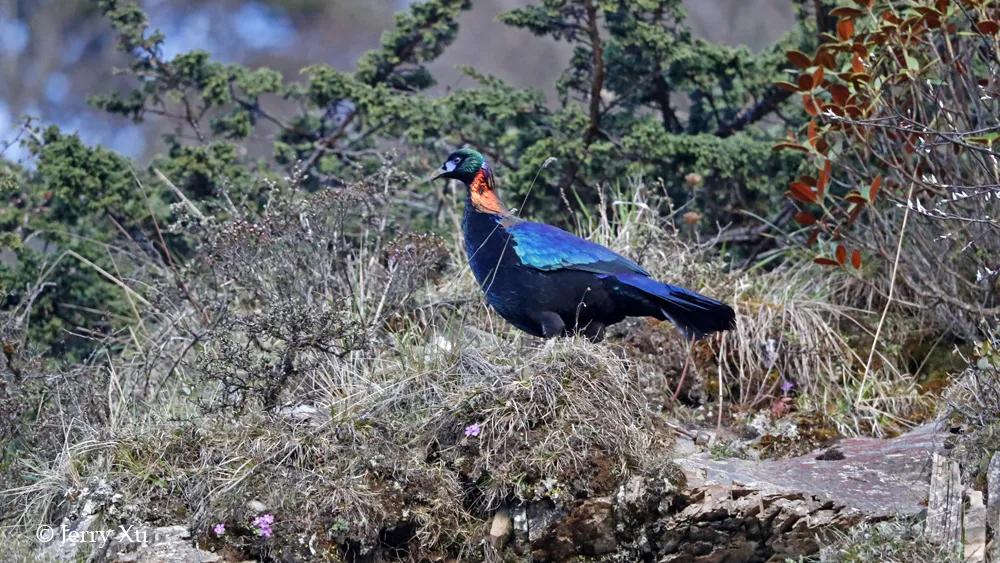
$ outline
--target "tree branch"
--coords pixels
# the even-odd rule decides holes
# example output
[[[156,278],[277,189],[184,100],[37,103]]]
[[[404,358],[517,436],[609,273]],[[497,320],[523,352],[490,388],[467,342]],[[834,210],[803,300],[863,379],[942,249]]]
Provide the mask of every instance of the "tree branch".
[[[592,50],[592,64],[591,85],[589,105],[589,126],[585,137],[588,144],[594,140],[599,133],[600,123],[600,104],[605,72],[603,57],[603,46],[599,31],[597,7],[593,0],[586,0],[585,7],[587,15],[588,33]]]
[[[716,136],[723,137],[728,137],[750,125],[776,110],[780,104],[786,100],[791,96],[792,92],[780,89],[772,86],[766,93],[761,101],[746,109],[738,113],[734,119],[727,123],[721,125],[715,132]]]

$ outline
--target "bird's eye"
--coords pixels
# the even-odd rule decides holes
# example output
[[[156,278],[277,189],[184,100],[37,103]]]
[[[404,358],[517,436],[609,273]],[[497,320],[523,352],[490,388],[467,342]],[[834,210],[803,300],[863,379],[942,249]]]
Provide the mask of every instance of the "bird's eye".
[[[461,161],[461,157],[456,157],[452,159],[452,163],[453,161],[456,165],[457,164]]]

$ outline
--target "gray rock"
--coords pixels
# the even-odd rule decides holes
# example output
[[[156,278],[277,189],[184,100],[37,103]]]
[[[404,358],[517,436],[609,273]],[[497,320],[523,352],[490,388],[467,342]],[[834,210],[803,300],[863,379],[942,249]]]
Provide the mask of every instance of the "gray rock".
[[[836,446],[843,459],[816,459],[824,450],[789,459],[759,461],[736,459],[715,460],[705,453],[691,455],[676,460],[693,486],[734,485],[772,495],[802,493],[834,502],[843,509],[868,518],[878,518],[915,515],[923,510],[928,490],[928,472],[931,453],[941,448],[945,435],[930,423],[894,439],[855,438],[841,441]]]
[[[494,515],[489,534],[489,541],[494,547],[499,548],[505,544],[512,531],[512,521],[507,509],[500,509]]]
[[[983,492],[969,489],[965,492],[969,500],[968,507],[964,512],[963,523],[963,532],[965,563],[986,563],[986,511],[983,500]]]
[[[925,532],[928,540],[939,545],[956,546],[962,541],[962,499],[963,489],[959,464],[954,461],[935,453],[933,456]]]
[[[115,563],[213,563],[221,561],[220,557],[210,552],[197,548],[192,541],[190,530],[184,526],[170,526],[166,527],[143,527],[132,529],[128,536],[117,538],[110,546],[107,559]]]
[[[1000,562],[1000,452],[994,453],[989,465],[987,473],[987,503],[986,514],[987,528],[992,532],[992,540],[988,548],[988,553],[990,553],[990,560],[996,562]]]

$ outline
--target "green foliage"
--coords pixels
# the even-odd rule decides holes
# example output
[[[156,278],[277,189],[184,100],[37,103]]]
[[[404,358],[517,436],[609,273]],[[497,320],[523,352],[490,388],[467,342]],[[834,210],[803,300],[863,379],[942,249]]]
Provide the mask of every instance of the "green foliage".
[[[455,37],[458,29],[456,18],[459,11],[468,9],[471,5],[471,0],[432,0],[413,4],[410,12],[402,12],[397,15],[394,29],[383,34],[379,48],[365,54],[358,63],[357,80],[369,85],[384,84],[395,90],[413,91],[422,90],[434,84],[434,80],[422,63],[434,60]]]
[[[66,135],[51,127],[43,131],[36,131],[27,145],[38,164],[32,172],[5,168],[3,198],[8,203],[0,214],[0,230],[6,233],[4,246],[10,248],[11,256],[0,263],[0,290],[6,290],[2,307],[7,310],[29,309],[30,344],[40,349],[50,348],[55,358],[66,355],[71,358],[88,351],[87,338],[108,333],[130,313],[121,290],[103,272],[115,272],[130,263],[128,256],[118,255],[116,249],[123,239],[133,241],[140,250],[155,254],[156,250],[144,233],[153,208],[166,215],[159,194],[143,191],[130,163],[122,157],[104,148],[85,146],[77,135]]]
[[[434,160],[457,144],[473,144],[505,168],[506,188],[516,197],[524,194],[544,161],[558,159],[541,172],[534,212],[544,214],[558,210],[561,193],[571,189],[583,205],[595,205],[598,186],[619,181],[626,173],[660,177],[679,204],[690,197],[682,178],[693,171],[705,177],[706,192],[747,188],[765,196],[744,198],[741,203],[764,215],[778,197],[765,184],[791,180],[797,156],[774,156],[768,149],[774,135],[754,124],[771,114],[785,98],[775,96],[770,85],[779,78],[785,49],[811,43],[811,35],[798,30],[761,55],[696,39],[685,25],[680,0],[618,1],[546,1],[502,14],[501,22],[574,45],[571,63],[557,78],[559,107],[548,109],[540,92],[517,89],[474,70],[464,70],[479,86],[434,97],[418,95],[435,83],[424,64],[436,58],[456,36],[458,14],[470,6],[467,0],[434,0],[417,3],[397,17],[395,29],[385,33],[378,48],[362,56],[354,73],[319,65],[305,68],[306,84],[284,80],[276,71],[215,63],[203,52],[185,53],[167,62],[158,55],[161,35],[149,32],[144,18],[115,1],[102,4],[119,34],[121,47],[133,56],[132,73],[146,77],[134,91],[93,98],[95,105],[139,120],[152,113],[174,116],[200,145],[248,138],[264,121],[278,129],[271,158],[288,172],[305,172],[313,189],[325,183],[338,184],[372,171],[376,147],[402,139],[421,161]],[[733,211],[717,203],[722,197],[705,196],[696,202],[713,220],[728,221]],[[279,116],[273,96],[291,101],[301,110],[291,117]],[[200,171],[202,193],[210,193],[219,182]],[[732,140],[688,143],[685,135],[705,135]],[[217,177],[235,173],[232,162],[217,168]],[[187,154],[173,147],[171,154]],[[181,137],[170,137],[172,147]]]
[[[698,206],[716,220],[727,220],[732,212],[718,202],[731,200],[730,195],[712,193],[745,190],[766,196],[762,198],[742,198],[741,205],[763,214],[775,203],[774,190],[767,185],[795,173],[797,159],[771,155],[770,142],[774,137],[755,125],[743,116],[759,104],[772,104],[770,89],[782,65],[782,49],[803,43],[805,35],[798,30],[770,50],[756,56],[744,48],[732,48],[695,38],[684,24],[684,13],[679,0],[572,2],[550,0],[503,14],[502,22],[575,45],[571,64],[557,80],[562,105],[549,121],[549,131],[528,149],[513,182],[525,186],[548,155],[559,158],[561,165],[545,170],[544,182],[579,191],[585,202],[593,203],[596,186],[613,182],[625,174],[659,177],[679,204],[690,197],[682,178],[692,172],[704,176],[707,196],[696,198]]]
[[[135,217],[143,212],[135,205],[142,199],[135,197],[137,190],[130,163],[122,157],[104,148],[85,146],[77,135],[63,135],[53,126],[42,133],[41,143],[30,145],[37,158],[37,171],[38,185],[47,200],[41,211],[44,220],[55,225],[72,227],[117,208],[124,216]]]

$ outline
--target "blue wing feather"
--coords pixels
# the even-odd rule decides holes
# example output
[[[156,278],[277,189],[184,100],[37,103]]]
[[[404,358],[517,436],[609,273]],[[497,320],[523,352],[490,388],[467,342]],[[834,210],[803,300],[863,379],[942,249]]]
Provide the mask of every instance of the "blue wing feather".
[[[515,252],[524,264],[542,270],[574,269],[602,274],[635,273],[649,276],[648,272],[635,262],[616,253],[602,246],[576,236],[561,229],[545,224],[523,221],[519,221],[511,225],[505,226],[507,231],[513,238]]]

